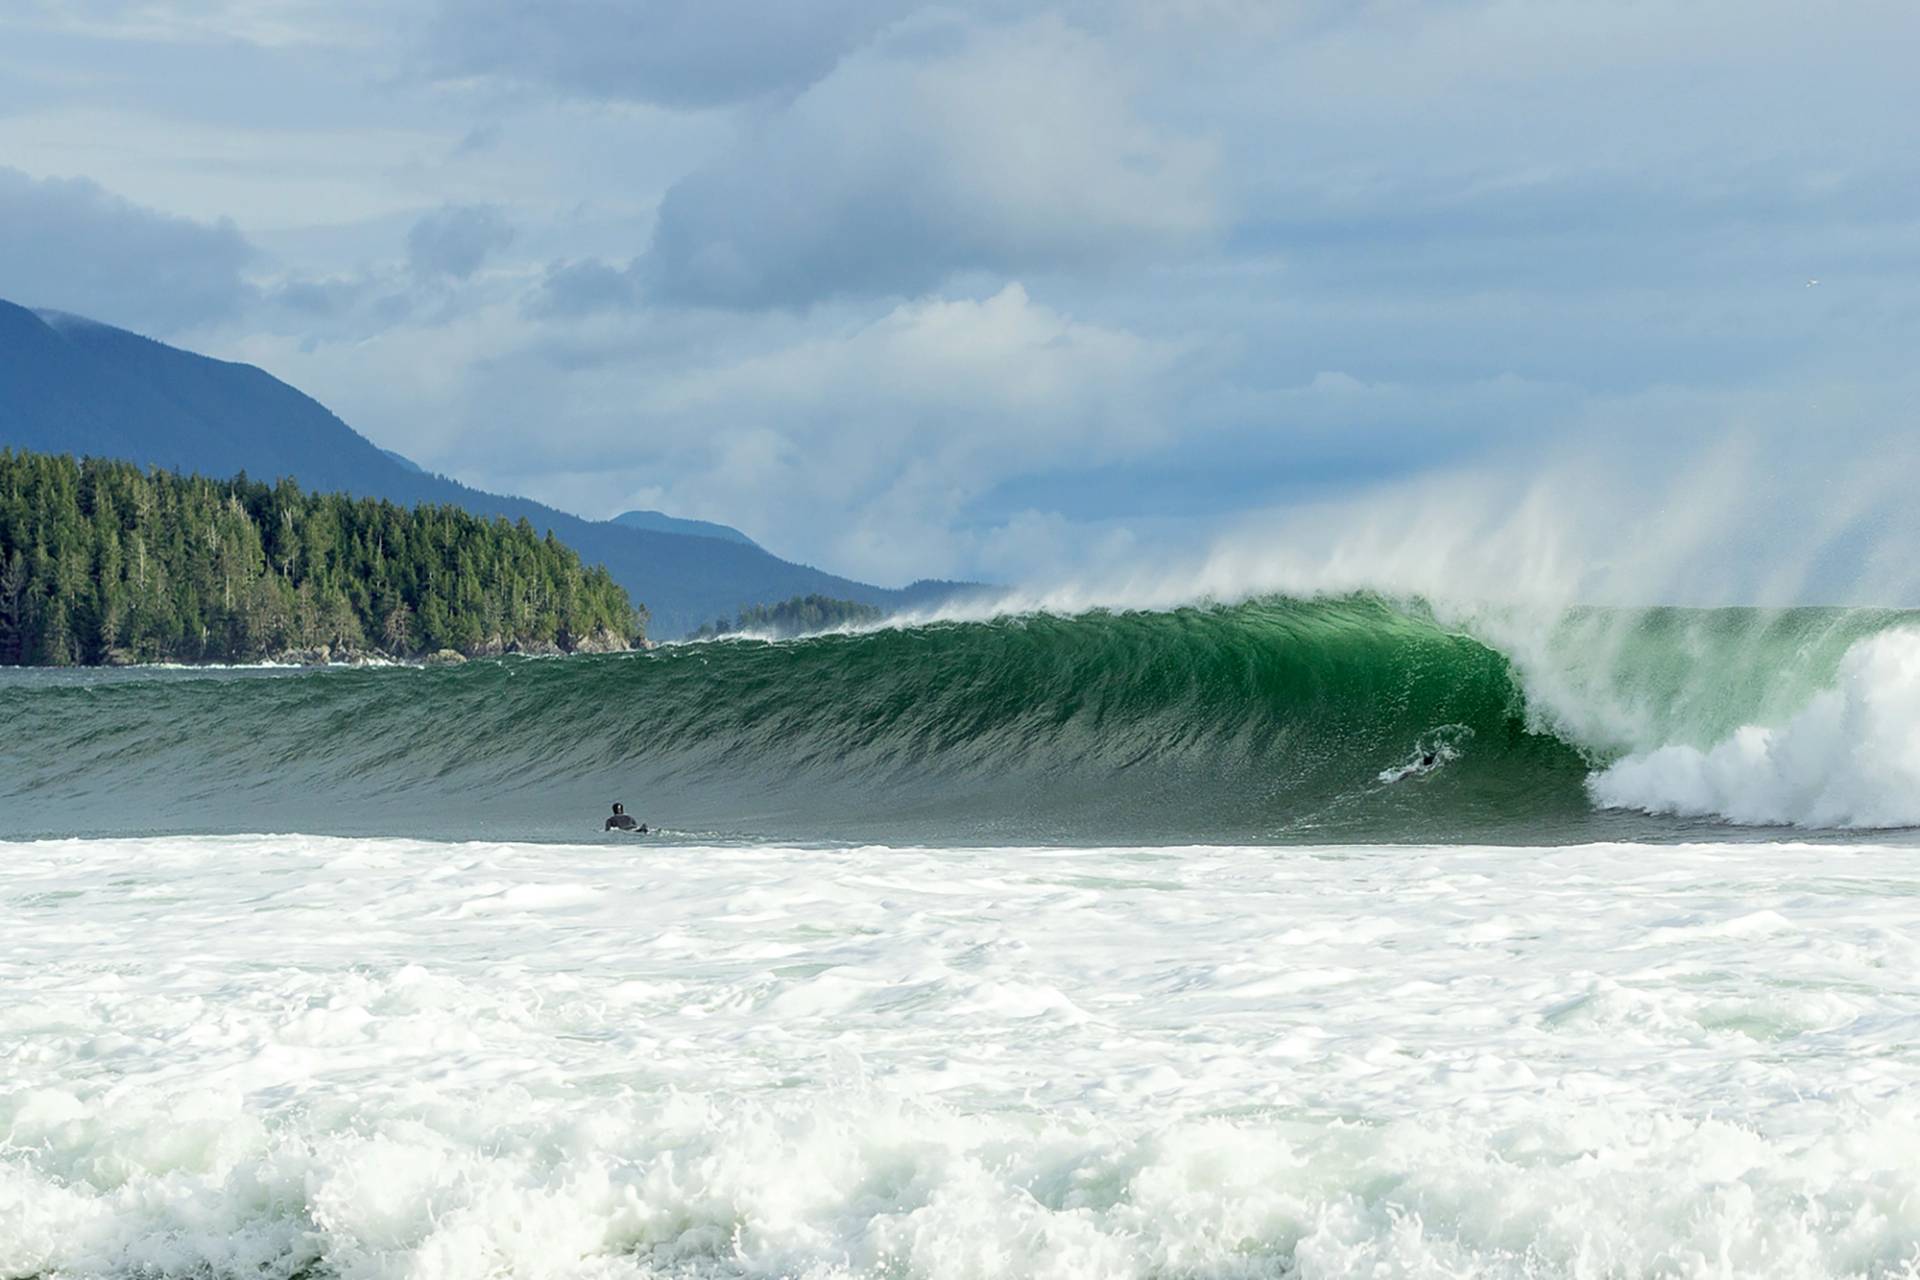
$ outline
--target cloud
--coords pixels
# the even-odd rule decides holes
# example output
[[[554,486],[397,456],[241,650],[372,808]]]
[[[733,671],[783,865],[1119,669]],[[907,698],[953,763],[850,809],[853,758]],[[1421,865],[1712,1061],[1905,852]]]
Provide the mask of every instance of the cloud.
[[[765,3],[760,0],[702,0],[694,5],[667,0],[549,0],[534,6],[519,0],[440,0],[429,38],[430,60],[442,76],[490,77],[545,86],[565,94],[699,108],[796,93],[828,73],[846,52],[879,31],[899,9],[884,0],[812,0],[807,4]]]
[[[1179,346],[1152,342],[1125,331],[1087,323],[1033,300],[1023,286],[1015,282],[983,298],[930,297],[895,306],[877,321],[837,334],[812,337],[767,353],[690,373],[662,390],[655,403],[674,412],[722,405],[730,415],[751,408],[753,415],[812,427],[820,445],[862,455],[872,440],[841,444],[832,438],[850,413],[885,422],[884,433],[964,469],[979,460],[1011,456],[1027,463],[1069,453],[1095,439],[1117,449],[1154,433],[1157,418],[1139,392],[1178,358]],[[950,433],[938,427],[966,420],[972,429]]]
[[[642,300],[639,284],[632,266],[618,267],[597,259],[550,263],[540,287],[527,301],[527,313],[536,316],[579,316],[637,305]]]
[[[1907,60],[1920,19],[1905,0],[1869,0],[1810,19],[1789,0],[1706,0],[1689,7],[1596,6],[1573,0],[1271,5],[1254,0],[945,0],[940,4],[429,0],[216,0],[199,7],[135,0],[37,0],[0,19],[0,151],[34,174],[77,165],[201,248],[191,253],[122,253],[138,236],[93,234],[85,251],[14,253],[16,208],[0,268],[9,292],[161,331],[196,322],[195,345],[260,362],[336,406],[359,428],[462,477],[603,515],[630,499],[744,525],[779,549],[861,573],[1002,576],[1101,554],[1142,558],[1238,511],[1332,503],[1450,471],[1546,465],[1578,443],[1654,460],[1761,419],[1762,457],[1787,460],[1795,433],[1879,457],[1910,428],[1920,173],[1900,130],[1915,101]],[[236,268],[216,253],[229,209],[258,253]],[[80,236],[64,205],[41,239]],[[154,261],[194,264],[156,286]]]
[[[930,297],[893,305],[872,319],[828,308],[801,319],[770,319],[744,347],[737,326],[709,312],[690,327],[676,312],[602,316],[568,342],[482,359],[469,372],[464,479],[499,484],[508,476],[545,499],[597,514],[651,502],[688,515],[725,511],[784,552],[892,581],[973,567],[977,534],[960,530],[970,504],[1009,476],[1090,456],[1128,457],[1166,445],[1172,387],[1189,353],[1187,346],[1077,319],[1012,284],[980,297]],[[654,348],[651,361],[581,359],[582,346],[592,340],[614,353]],[[528,475],[530,454],[552,462]]]
[[[242,274],[254,251],[232,223],[204,224],[135,205],[84,179],[35,179],[14,169],[0,169],[0,297],[28,305],[55,308],[151,332],[168,333],[232,317],[252,294]]]
[[[824,559],[891,582],[935,572],[957,572],[975,562],[974,537],[960,529],[970,505],[1005,477],[1096,453],[1116,459],[1148,451],[1165,441],[1167,382],[1185,354],[1181,346],[1078,320],[1036,302],[1016,283],[980,300],[935,298],[899,305],[876,323],[844,336],[810,341],[687,379],[668,390],[659,407],[675,417],[739,424],[677,470],[675,497],[734,510],[757,510],[786,539],[802,539]],[[820,528],[822,509],[837,515]]]
[[[1118,261],[1154,257],[1204,242],[1219,224],[1212,150],[1205,142],[1150,124],[1133,109],[1128,73],[1099,42],[1055,19],[1009,27],[916,26],[852,57],[743,144],[673,187],[662,202],[651,247],[638,266],[652,296],[668,301],[725,306],[803,305],[836,295],[907,296],[930,291],[962,271],[985,271],[1008,277],[1055,269],[1103,269]]]
[[[391,6],[376,0],[197,0],[191,5],[156,3],[152,0],[14,0],[18,11],[9,17],[21,25],[87,37],[124,41],[219,44],[239,41],[266,47],[364,44],[392,25]]]
[[[419,219],[409,231],[407,242],[408,263],[415,275],[424,280],[448,279],[463,280],[473,275],[490,254],[513,243],[514,231],[498,208],[481,205],[447,205]]]

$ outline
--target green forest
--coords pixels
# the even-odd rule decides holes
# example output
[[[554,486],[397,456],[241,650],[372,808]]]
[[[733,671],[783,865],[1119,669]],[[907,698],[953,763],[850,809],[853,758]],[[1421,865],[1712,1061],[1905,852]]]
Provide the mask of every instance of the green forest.
[[[413,658],[450,649],[466,656],[513,651],[544,652],[624,647],[641,636],[645,618],[603,568],[584,568],[576,552],[528,523],[481,519],[449,505],[407,509],[385,501],[303,493],[293,481],[212,480],[117,462],[0,449],[0,665],[57,665],[175,661],[336,660],[374,654]]]
[[[743,609],[731,620],[723,619],[707,624],[694,633],[693,639],[709,639],[736,633],[790,637],[846,626],[879,622],[885,615],[884,611],[872,605],[814,594],[793,598],[776,604],[751,606]]]

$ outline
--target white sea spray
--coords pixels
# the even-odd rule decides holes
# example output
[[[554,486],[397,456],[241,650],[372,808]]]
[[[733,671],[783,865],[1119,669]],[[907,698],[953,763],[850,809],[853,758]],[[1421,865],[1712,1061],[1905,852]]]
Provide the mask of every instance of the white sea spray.
[[[1920,868],[1911,848],[1801,845],[1081,850],[465,845],[284,836],[8,844],[0,900],[0,1274],[15,1276],[783,1276],[1910,1275],[1920,1250]]]
[[[1845,654],[1833,683],[1780,723],[1749,723],[1708,747],[1673,743],[1630,754],[1596,775],[1589,786],[1597,802],[1608,806],[1693,816],[1714,816],[1740,823],[1832,828],[1883,828],[1920,826],[1920,630],[1904,628],[1857,641]]]

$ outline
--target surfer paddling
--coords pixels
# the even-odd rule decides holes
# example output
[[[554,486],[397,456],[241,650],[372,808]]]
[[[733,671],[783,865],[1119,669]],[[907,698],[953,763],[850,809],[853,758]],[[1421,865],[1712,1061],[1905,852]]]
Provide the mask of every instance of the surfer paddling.
[[[622,803],[616,801],[612,806],[612,815],[606,819],[605,830],[611,831],[616,830],[631,832],[638,834],[648,834],[648,826],[638,823],[631,815],[627,814]]]

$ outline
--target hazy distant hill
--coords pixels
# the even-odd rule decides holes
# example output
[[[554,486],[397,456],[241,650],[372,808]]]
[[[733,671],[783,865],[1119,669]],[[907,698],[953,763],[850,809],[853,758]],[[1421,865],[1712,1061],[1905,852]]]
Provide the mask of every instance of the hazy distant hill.
[[[0,443],[47,452],[122,458],[223,479],[243,471],[263,481],[290,475],[308,490],[334,490],[410,503],[451,502],[477,514],[527,518],[540,530],[550,529],[590,563],[604,563],[617,582],[653,613],[652,635],[671,638],[744,607],[813,594],[856,600],[890,609],[925,606],[976,587],[928,580],[897,590],[875,587],[779,559],[723,525],[711,536],[669,527],[641,527],[652,513],[640,513],[641,524],[583,520],[529,500],[479,491],[424,471],[367,441],[316,400],[253,366],[210,359],[79,317],[32,311],[0,300]]]
[[[675,517],[653,510],[633,510],[613,517],[611,522],[630,528],[695,536],[711,537],[757,547],[757,543],[740,531],[729,526],[707,521]]]

